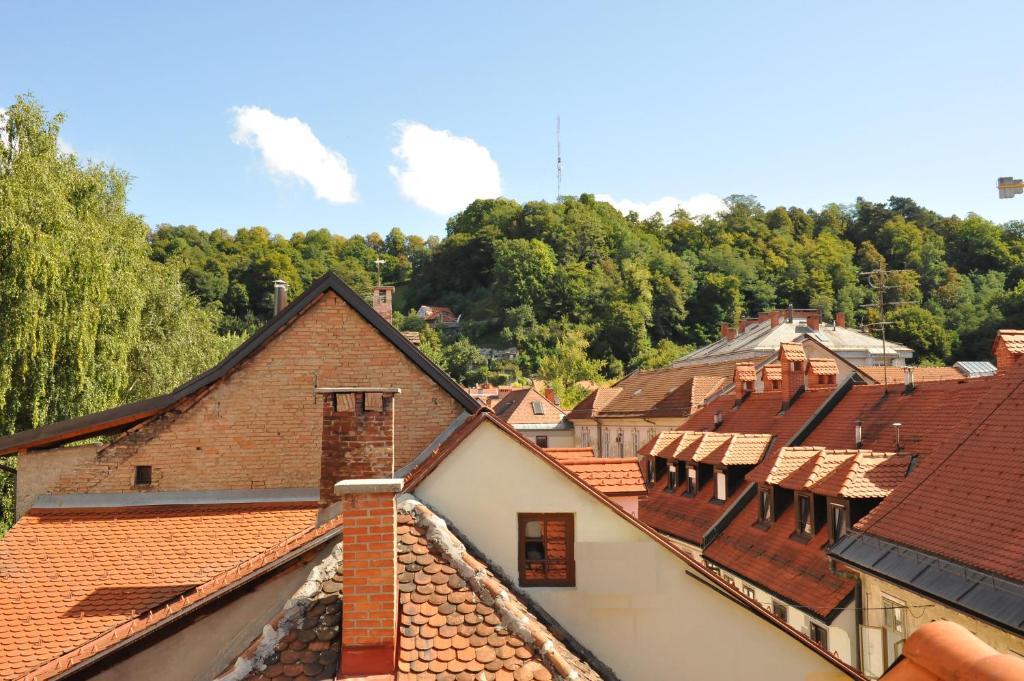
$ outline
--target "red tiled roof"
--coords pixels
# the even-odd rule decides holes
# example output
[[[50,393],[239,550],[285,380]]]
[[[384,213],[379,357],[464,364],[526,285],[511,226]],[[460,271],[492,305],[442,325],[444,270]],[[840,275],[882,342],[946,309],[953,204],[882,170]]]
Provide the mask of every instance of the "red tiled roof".
[[[966,376],[954,367],[922,367],[912,367],[914,384],[934,381],[965,380]],[[901,384],[905,382],[905,367],[857,366],[858,370],[878,383]]]
[[[596,458],[592,456],[580,458],[559,458],[559,462],[575,475],[599,491],[609,495],[638,495],[647,493],[638,460],[634,458]]]
[[[498,417],[513,425],[531,424],[542,425],[549,424],[553,426],[562,422],[566,413],[531,387],[510,390],[494,406],[493,410]],[[535,413],[534,403],[539,405],[542,414]]]
[[[567,459],[577,459],[587,457],[594,457],[595,455],[592,447],[556,448],[552,447],[543,448],[545,452],[549,454],[558,460]]]
[[[663,416],[687,416],[726,381],[733,379],[735,362],[730,361],[711,364],[675,367],[646,371],[637,371],[628,375],[609,389],[599,389],[569,413],[569,419],[592,418],[596,415],[612,417],[643,415],[650,417]]]
[[[331,529],[309,530],[317,514],[316,504],[262,503],[81,509],[34,509],[20,519],[0,543],[0,678],[48,678],[124,640],[263,566],[262,556],[279,557],[296,546]]]
[[[772,438],[771,434],[753,434],[698,431],[663,431],[638,451],[638,455],[652,455],[662,458],[722,465],[752,465],[758,463],[766,453]]]
[[[755,364],[748,362],[743,362],[735,365],[735,372],[734,381],[756,381],[756,373]]]
[[[902,389],[878,385],[854,385],[801,443],[838,449],[855,447],[855,421],[862,420],[862,448],[878,451],[894,450],[896,446],[894,423],[901,423],[900,434],[901,450],[910,453],[928,455],[951,433],[957,432],[978,397],[991,388],[994,376],[955,381],[939,381],[920,384],[909,394]]]
[[[399,653],[395,680],[483,678],[505,681],[524,679],[549,680],[573,675],[581,680],[600,681],[598,673],[568,650],[483,563],[464,551],[461,542],[423,505],[413,499],[398,513],[397,556],[399,603]],[[317,634],[327,626],[335,640],[342,621],[342,563],[337,564],[330,579],[325,580],[296,624],[268,653],[261,653],[256,643],[245,653],[253,670],[245,681],[289,681],[294,678],[333,678],[338,666],[338,650],[329,640],[323,643]]]
[[[864,450],[835,450],[810,446],[785,447],[751,471],[746,477],[750,481],[765,484],[770,484],[797,491],[810,491],[821,496],[831,496],[851,498],[884,498],[905,479],[911,456]]]
[[[808,362],[808,373],[815,375],[838,375],[838,366],[834,358],[811,358]]]
[[[996,337],[994,345],[1002,342],[1011,354],[1020,354],[1024,353],[1024,330],[1003,329],[998,331]]]
[[[807,391],[797,396],[785,413],[780,414],[782,402],[779,392],[753,393],[748,395],[734,411],[735,398],[731,395],[722,395],[697,412],[683,423],[683,428],[687,430],[735,433],[767,434],[776,436],[772,448],[783,447],[803,427],[818,408],[832,395],[832,391]],[[721,411],[723,422],[717,429],[714,425],[714,415],[716,411]]]
[[[965,400],[947,400],[945,411],[939,411],[932,423],[946,425],[947,440],[922,456],[917,470],[887,499],[870,512],[857,526],[863,531],[982,570],[1024,582],[1024,497],[1021,493],[1024,479],[1024,365],[1009,368],[1006,373],[995,377],[970,379],[966,386],[984,385],[984,389],[977,392],[973,407]],[[956,418],[960,412],[969,412],[966,418]],[[945,382],[919,386],[943,386]],[[951,429],[949,422],[955,419],[956,427]]]
[[[768,381],[773,380],[781,381],[782,376],[781,365],[777,363],[774,363],[763,366],[763,379]]]
[[[797,362],[805,362],[807,358],[803,346],[799,343],[780,343],[779,358],[784,361]]]
[[[703,544],[705,534],[714,526],[739,495],[743,492],[745,485],[736,485],[723,503],[712,503],[715,485],[713,480],[707,480],[700,486],[695,496],[684,496],[685,484],[671,491],[667,489],[669,478],[667,474],[661,476],[651,487],[646,496],[639,500],[638,516],[640,520],[661,532],[698,545]]]
[[[855,582],[832,572],[825,550],[828,539],[828,531],[824,524],[807,544],[790,538],[796,526],[795,503],[790,503],[767,529],[758,528],[758,503],[748,503],[715,540],[704,551],[705,558],[828,621],[838,612],[838,608],[852,595]]]

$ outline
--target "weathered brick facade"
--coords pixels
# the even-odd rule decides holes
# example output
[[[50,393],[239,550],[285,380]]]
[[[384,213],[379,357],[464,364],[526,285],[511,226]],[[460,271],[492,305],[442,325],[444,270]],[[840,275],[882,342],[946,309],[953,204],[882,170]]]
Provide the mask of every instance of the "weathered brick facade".
[[[319,487],[323,412],[322,399],[313,393],[315,381],[321,386],[349,386],[366,385],[402,388],[401,407],[394,415],[396,467],[409,462],[463,410],[462,406],[335,293],[328,291],[232,372],[181,407],[142,424],[100,450],[86,462],[59,477],[46,492],[53,494],[306,487]],[[133,486],[134,465],[153,466],[153,483],[142,490]]]
[[[392,464],[394,436],[395,398],[389,395],[380,396],[379,409],[367,407],[366,393],[323,395],[322,452],[320,474],[320,507],[326,507],[339,499],[334,492],[335,482],[347,479],[389,478],[393,476]]]

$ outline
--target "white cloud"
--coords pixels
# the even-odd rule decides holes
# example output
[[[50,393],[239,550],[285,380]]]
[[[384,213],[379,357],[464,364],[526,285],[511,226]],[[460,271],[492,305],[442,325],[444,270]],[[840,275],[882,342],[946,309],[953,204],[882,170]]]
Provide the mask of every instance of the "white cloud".
[[[292,176],[307,182],[313,189],[316,197],[334,203],[354,203],[357,199],[355,188],[355,176],[350,170],[344,156],[322,144],[307,124],[297,118],[283,118],[266,109],[254,106],[234,107],[235,126],[230,139],[236,144],[248,146],[260,150],[266,169],[273,174],[283,176]]]
[[[683,209],[692,217],[712,215],[725,211],[727,207],[722,199],[710,193],[702,193],[685,200],[668,196],[646,203],[638,202],[627,199],[618,200],[606,194],[601,194],[594,197],[600,201],[605,201],[611,204],[624,214],[634,210],[643,220],[658,211],[666,221],[670,219],[673,212],[679,208]]]
[[[457,136],[446,130],[435,130],[421,123],[402,122],[395,124],[401,134],[399,143],[391,152],[405,164],[404,168],[393,166],[388,167],[398,184],[401,194],[419,206],[441,215],[450,215],[464,208],[475,199],[499,197],[502,191],[499,168],[487,149],[471,138]]]

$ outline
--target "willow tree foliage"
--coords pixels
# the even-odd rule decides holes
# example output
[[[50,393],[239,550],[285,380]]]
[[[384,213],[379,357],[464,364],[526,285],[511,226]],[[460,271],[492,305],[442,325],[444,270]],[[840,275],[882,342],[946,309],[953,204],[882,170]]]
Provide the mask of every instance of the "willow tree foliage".
[[[165,391],[218,360],[236,340],[217,336],[217,312],[201,308],[196,298],[185,289],[178,271],[152,260],[146,223],[126,209],[127,174],[105,165],[85,163],[57,146],[62,116],[49,117],[32,98],[20,98],[4,112],[0,132],[0,433],[9,433],[103,409]],[[0,491],[10,487],[10,460],[0,470]],[[8,507],[0,510],[0,528],[9,517]]]

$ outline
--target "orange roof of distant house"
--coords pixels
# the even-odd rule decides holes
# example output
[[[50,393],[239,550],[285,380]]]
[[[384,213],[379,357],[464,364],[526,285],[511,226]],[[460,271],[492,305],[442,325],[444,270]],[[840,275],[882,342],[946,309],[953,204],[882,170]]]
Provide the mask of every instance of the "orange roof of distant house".
[[[812,358],[808,360],[808,370],[811,374],[820,376],[825,375],[838,375],[838,365],[834,358]]]
[[[1024,678],[1024,659],[1014,654],[1001,654],[959,624],[944,619],[924,624],[909,636],[904,645],[901,658],[881,677],[882,681],[1006,681]]]
[[[16,523],[0,544],[0,678],[17,678],[36,672],[42,679],[86,658],[165,618],[170,611],[187,605],[260,566],[257,559],[262,552],[288,549],[293,539],[308,535],[317,515],[316,503],[304,502],[125,507],[77,509],[33,509]]]
[[[900,450],[910,453],[929,454],[951,433],[957,432],[978,398],[992,386],[993,376],[955,381],[937,381],[922,383],[909,393],[901,388],[881,385],[854,385],[805,438],[801,444],[838,449],[855,448],[855,423],[861,421],[861,448],[878,451],[891,451],[896,449],[896,430],[893,424],[900,423]]]
[[[519,425],[549,425],[556,426],[565,420],[565,412],[532,388],[519,388],[510,390],[493,407],[495,415],[514,426]]]
[[[744,362],[735,365],[735,375],[734,380],[739,381],[756,381],[756,371],[754,363]]]
[[[967,377],[953,366],[939,367],[912,367],[912,374],[915,384],[926,382],[954,380],[965,380]],[[905,367],[857,366],[858,370],[878,383],[901,384],[905,383]]]
[[[665,416],[677,416],[684,418],[700,406],[705,399],[727,381],[733,379],[735,362],[728,361],[719,363],[636,371],[626,376],[612,387],[599,389],[586,398],[569,413],[568,419],[590,419],[596,416],[617,417],[642,416],[652,417]]]
[[[558,461],[579,478],[601,492],[610,495],[637,495],[647,493],[638,460],[634,458],[601,458],[584,456],[577,458],[564,458],[558,457]]]
[[[994,344],[1003,343],[1008,351],[1012,354],[1020,354],[1024,353],[1024,330],[1003,329],[998,331],[995,339]]]
[[[799,362],[806,361],[807,358],[803,346],[798,343],[780,343],[779,357],[784,361]]]

